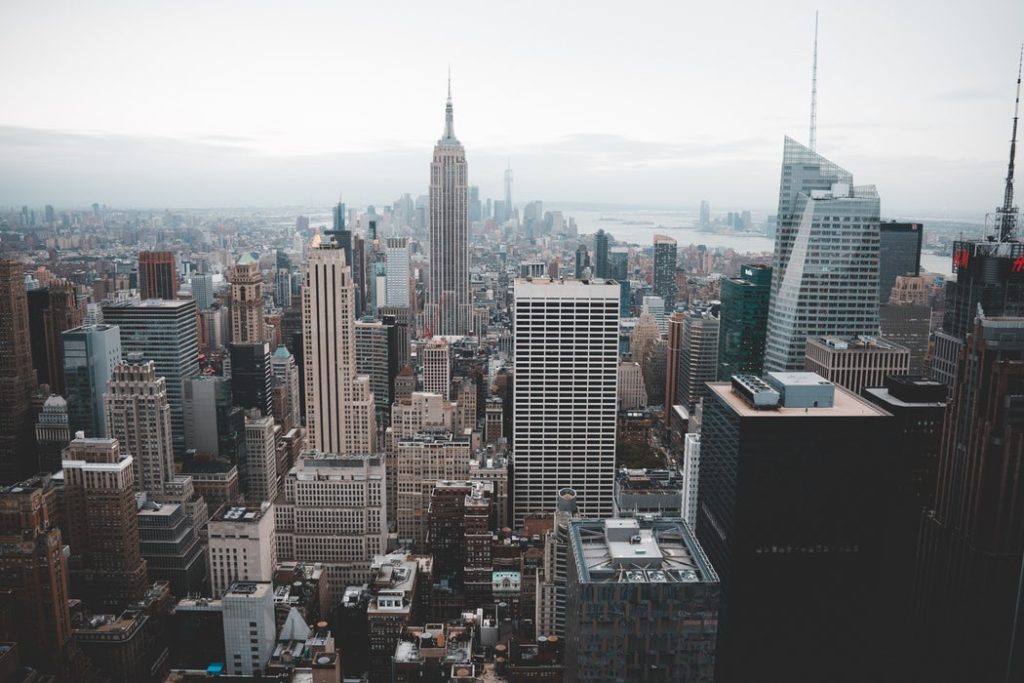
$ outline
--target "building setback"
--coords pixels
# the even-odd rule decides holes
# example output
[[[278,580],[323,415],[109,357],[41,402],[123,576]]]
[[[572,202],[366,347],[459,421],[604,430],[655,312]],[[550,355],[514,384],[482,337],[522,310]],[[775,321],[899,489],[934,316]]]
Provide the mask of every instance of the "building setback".
[[[876,337],[859,336],[852,338],[826,337],[811,338],[807,339],[805,370],[816,373],[855,394],[860,394],[864,388],[883,386],[887,376],[909,374],[910,352],[906,348]]]

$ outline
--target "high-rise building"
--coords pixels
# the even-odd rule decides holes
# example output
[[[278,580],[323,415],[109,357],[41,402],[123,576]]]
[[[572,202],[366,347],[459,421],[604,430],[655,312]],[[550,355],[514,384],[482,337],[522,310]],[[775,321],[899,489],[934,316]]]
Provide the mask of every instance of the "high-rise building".
[[[788,137],[785,141],[771,292],[767,328],[765,368],[774,371],[803,369],[806,337],[878,335],[879,197],[873,186],[853,186],[853,175]]]
[[[285,434],[294,428],[301,428],[300,372],[293,356],[284,345],[280,345],[274,352],[271,359],[271,367],[273,378],[273,413],[275,421],[281,425],[282,430]]]
[[[622,468],[617,472],[615,484],[614,517],[619,518],[638,518],[649,515],[666,518],[682,518],[683,478],[677,470],[659,469],[634,469]]]
[[[707,395],[705,383],[717,379],[720,320],[709,306],[688,309],[684,314],[681,334],[680,353],[678,367],[676,397],[677,402],[686,406],[692,412],[697,403]]]
[[[865,388],[883,386],[887,376],[909,374],[909,352],[906,348],[875,337],[859,336],[852,338],[826,337],[807,338],[805,370],[819,375],[859,396]]]
[[[567,681],[591,681],[604,683],[647,680],[682,680],[712,683],[714,676],[720,593],[718,577],[691,530],[679,519],[632,519],[574,520],[569,522],[569,545],[571,556],[568,566],[565,671]]]
[[[0,261],[0,347],[4,348],[0,356],[0,483],[12,483],[31,474],[36,465],[33,444],[33,418],[31,408],[31,397],[37,386],[36,374],[32,362],[27,304],[23,265],[16,260],[4,259]]]
[[[165,378],[168,399],[171,409],[173,442],[176,453],[184,451],[184,382],[199,375],[197,326],[195,302],[187,300],[169,301],[154,300],[115,302],[103,308],[105,322],[119,327],[122,350],[126,358],[131,354],[138,353],[145,360],[154,362],[157,374]]]
[[[375,319],[363,319],[355,322],[356,360],[356,372],[369,378],[378,416],[377,424],[387,424],[391,406],[394,379],[398,372],[398,329],[394,322],[394,318],[390,318],[391,325]]]
[[[273,406],[273,379],[271,345],[267,342],[233,343],[229,347],[231,392],[234,404],[245,409],[254,409],[265,415],[271,415]]]
[[[153,361],[137,364],[122,362],[115,367],[105,395],[106,434],[118,444],[124,453],[131,455],[134,472],[133,481],[138,489],[154,495],[163,495],[168,483],[173,481],[175,475],[172,444],[172,427],[166,379],[157,375]]]
[[[1024,318],[980,315],[960,354],[942,435],[935,506],[924,515],[914,591],[915,613],[923,647],[917,658],[920,676],[937,681],[1016,681],[1021,655],[1020,642],[1012,639],[1019,625],[1020,580],[1024,543],[1024,520],[1014,512],[1022,503],[1024,449],[1021,386],[1024,376]]]
[[[653,286],[652,290],[655,295],[663,298],[665,311],[671,312],[675,307],[677,293],[676,278],[677,254],[677,241],[664,235],[655,235],[654,240]]]
[[[23,662],[49,673],[58,673],[67,660],[71,629],[68,601],[70,597],[67,560],[64,553],[64,541],[59,527],[57,487],[50,477],[41,475],[11,486],[0,487],[0,585],[0,637],[6,642],[17,642]]]
[[[700,477],[700,433],[694,432],[687,432],[683,438],[683,449],[682,472],[683,476],[682,499],[682,516],[691,529],[697,529],[697,517]]]
[[[710,203],[706,200],[701,200],[699,211],[699,226],[705,227],[710,225]]]
[[[227,675],[232,676],[246,676],[261,675],[270,661],[277,639],[274,604],[274,585],[270,582],[237,581],[222,596],[224,638]]]
[[[647,408],[648,403],[648,394],[642,370],[640,364],[633,361],[620,361],[618,369],[618,404],[618,410],[631,410]]]
[[[878,614],[887,613],[894,594],[901,589],[887,575],[887,531],[893,511],[893,487],[889,478],[895,453],[894,419],[889,413],[812,373],[769,373],[769,383],[751,375],[735,376],[731,383],[712,383],[703,409],[700,444],[700,490],[696,532],[722,583],[723,596],[719,631],[716,682],[784,679],[861,681],[884,679],[897,630],[891,630],[895,620],[879,623]],[[777,614],[786,613],[786,628],[779,628]]]
[[[62,336],[63,346],[63,372],[68,404],[67,408],[72,434],[82,430],[87,435],[101,437],[106,436],[106,420],[104,410],[104,395],[116,365],[121,362],[122,356],[119,329],[115,326],[100,324],[65,331]]]
[[[275,501],[278,490],[276,427],[272,416],[261,416],[252,411],[245,417],[245,431],[246,473],[244,482],[246,499],[255,505],[262,501]]]
[[[384,247],[386,270],[386,305],[390,307],[410,307],[410,255],[408,238],[403,237],[386,238]]]
[[[586,279],[585,272],[589,270],[590,277],[594,276],[591,266],[591,262],[590,255],[585,244],[580,244],[576,250],[575,263],[575,278],[579,280]]]
[[[436,338],[429,341],[423,350],[423,392],[439,394],[447,401],[450,395],[451,379],[451,347],[445,339]]]
[[[665,396],[663,405],[666,427],[670,422],[672,411],[672,407],[678,403],[677,381],[681,351],[684,317],[684,313],[680,311],[674,311],[668,320],[667,327],[665,377]]]
[[[518,527],[528,513],[547,509],[556,491],[571,484],[578,492],[581,510],[588,516],[610,515],[612,510],[616,434],[619,292],[617,284],[601,284],[576,281],[529,281],[518,278],[514,284],[515,306],[514,319],[515,371],[513,433],[515,446],[514,505],[514,526]]]
[[[261,342],[265,340],[263,279],[257,262],[250,253],[246,252],[239,257],[229,275],[231,288],[232,343],[252,343]]]
[[[469,295],[468,198],[468,173],[464,148],[454,135],[453,110],[449,83],[449,93],[446,106],[446,123],[444,133],[434,149],[430,182],[429,259],[430,263],[427,325],[434,335],[467,335],[470,329],[471,303]]]
[[[138,257],[138,275],[141,300],[156,299],[172,300],[177,298],[178,282],[177,284],[176,258],[174,252],[168,251],[141,251]]]
[[[594,273],[596,278],[603,279],[611,277],[609,269],[609,236],[603,229],[599,229],[596,233],[594,238],[595,248],[595,254]]]
[[[395,504],[396,523],[399,539],[410,544],[416,551],[425,551],[428,525],[428,508],[432,490],[438,480],[468,480],[473,446],[468,438],[458,437],[444,429],[434,429],[413,435],[398,437],[394,442],[397,500]]]
[[[386,478],[383,457],[378,455],[337,455],[307,451],[285,478],[283,500],[280,496],[275,507],[279,559],[283,561],[321,562],[326,570],[333,604],[342,599],[346,586],[363,583],[366,579],[366,568],[371,558],[386,552],[388,531],[386,515]]]
[[[63,395],[65,391],[62,355],[62,333],[67,330],[76,328],[82,325],[84,307],[78,302],[75,287],[70,281],[56,279],[50,281],[47,287],[27,292],[30,336],[33,365],[36,369],[38,382],[48,384],[52,392]]]
[[[213,281],[212,275],[207,273],[203,274],[196,273],[191,276],[190,280],[192,297],[196,304],[197,310],[202,311],[210,309],[214,302]]]
[[[898,276],[918,276],[920,269],[920,260],[923,237],[923,226],[919,223],[898,223],[894,221],[880,222],[879,298],[879,303],[889,302],[891,291]]]
[[[132,455],[123,454],[116,439],[79,437],[73,440],[64,453],[63,525],[70,550],[71,579],[74,596],[81,598],[94,609],[119,609],[142,597],[148,584],[146,564],[141,555],[133,473]]]
[[[66,400],[60,396],[51,394],[44,402],[35,425],[35,431],[38,459],[39,463],[38,468],[40,472],[53,473],[60,471],[61,467],[63,450],[71,440],[71,432],[69,422],[68,408]]]
[[[161,504],[147,499],[138,510],[139,539],[141,556],[145,560],[150,581],[167,581],[173,594],[179,596],[195,595],[203,592],[206,576],[206,561],[197,531],[183,505],[176,503]]]
[[[491,582],[493,567],[491,553],[491,540],[493,524],[493,485],[487,481],[451,480],[440,480],[435,482],[430,494],[427,512],[428,530],[426,543],[434,557],[434,573],[442,582],[446,580],[462,589],[466,606],[473,607],[491,601]]]
[[[909,352],[909,373],[913,375],[923,375],[925,360],[928,354],[931,325],[931,308],[927,305],[903,304],[889,303],[880,305],[880,337],[886,341],[905,347]]]
[[[303,296],[303,362],[306,421],[310,448],[334,454],[369,453],[375,451],[376,433],[375,407],[369,377],[357,375],[355,362],[354,291],[343,250],[335,245],[324,244],[310,249],[304,277]]]
[[[198,454],[206,456],[217,456],[244,469],[238,458],[244,451],[244,410],[232,404],[229,379],[221,376],[201,376],[189,380],[185,387],[185,414],[186,444],[188,449],[194,449]]]
[[[208,530],[208,552],[210,571],[210,588],[214,597],[218,598],[236,581],[271,581],[277,561],[277,551],[275,531],[275,508],[271,503],[265,502],[257,506],[228,508],[210,519]]]
[[[766,333],[772,275],[771,267],[760,264],[743,264],[737,278],[722,278],[721,285],[720,330],[718,360],[718,379],[724,381],[736,374],[761,374],[764,362]]]

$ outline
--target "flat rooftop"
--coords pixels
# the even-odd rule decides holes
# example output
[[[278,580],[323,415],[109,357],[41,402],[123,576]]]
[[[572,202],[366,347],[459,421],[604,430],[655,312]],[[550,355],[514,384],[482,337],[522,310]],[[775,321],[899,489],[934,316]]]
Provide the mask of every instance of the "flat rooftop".
[[[534,278],[515,278],[514,283],[515,297],[540,298],[555,298],[578,299],[583,298],[606,299],[619,300],[621,290],[618,282],[610,279],[597,279],[586,281],[571,279],[551,279],[544,276]]]
[[[222,510],[209,521],[225,522],[258,523],[264,515],[265,511],[262,507],[233,506]]]
[[[720,398],[737,413],[744,417],[754,417],[767,419],[785,417],[882,417],[890,415],[879,407],[839,386],[835,386],[834,399],[832,407],[792,408],[781,407],[769,410],[755,410],[740,396],[733,391],[731,383],[725,382],[709,382],[707,386],[710,392]],[[814,385],[822,379],[814,373],[778,373],[785,375],[808,375],[815,378]],[[786,381],[788,384],[799,383]]]

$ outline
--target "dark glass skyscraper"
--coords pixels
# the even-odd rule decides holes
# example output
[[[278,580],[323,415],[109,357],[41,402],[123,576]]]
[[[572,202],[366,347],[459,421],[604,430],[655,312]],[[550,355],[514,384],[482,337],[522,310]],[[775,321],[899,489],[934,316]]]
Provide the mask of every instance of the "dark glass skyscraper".
[[[879,294],[880,303],[888,303],[890,292],[896,281],[896,277],[902,275],[919,275],[920,259],[923,234],[923,225],[916,223],[882,222],[880,226]]]
[[[33,417],[31,413],[30,398],[36,387],[36,373],[32,366],[27,299],[24,278],[24,267],[18,260],[0,260],[0,347],[3,351],[0,355],[0,483],[11,483],[34,472],[36,467],[33,444]]]
[[[739,275],[735,278],[726,278],[721,281],[720,333],[718,359],[718,379],[725,381],[735,374],[760,374],[763,368],[767,322],[772,273],[771,267],[763,264],[745,264],[740,267]]]
[[[609,236],[603,229],[599,229],[595,235],[595,253],[594,274],[596,278],[609,278]]]
[[[667,313],[672,311],[675,307],[677,291],[676,283],[677,241],[664,235],[655,235],[654,240],[653,289],[654,294],[661,297],[664,301],[664,309]]]

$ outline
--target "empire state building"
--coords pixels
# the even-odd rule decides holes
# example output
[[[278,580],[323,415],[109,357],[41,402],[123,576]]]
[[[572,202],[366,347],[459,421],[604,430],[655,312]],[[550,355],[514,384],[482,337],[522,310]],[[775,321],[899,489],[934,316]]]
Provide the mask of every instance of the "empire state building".
[[[425,323],[432,335],[467,335],[471,329],[471,307],[469,295],[468,210],[468,172],[464,148],[454,135],[453,110],[449,81],[444,134],[435,146],[431,165],[429,240],[430,273],[429,296]]]

